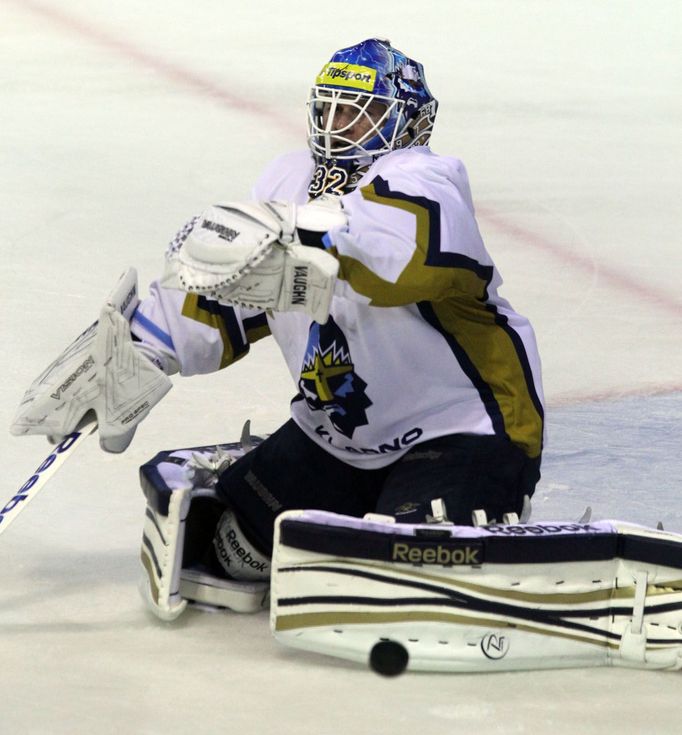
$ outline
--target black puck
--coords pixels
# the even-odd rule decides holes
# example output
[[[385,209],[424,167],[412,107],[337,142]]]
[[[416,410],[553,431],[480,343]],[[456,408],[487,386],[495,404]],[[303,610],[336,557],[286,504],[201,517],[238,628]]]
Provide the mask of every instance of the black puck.
[[[408,652],[404,646],[394,641],[386,640],[382,640],[375,644],[371,650],[369,658],[369,664],[372,669],[379,674],[389,677],[397,676],[404,672],[407,667],[409,658]]]

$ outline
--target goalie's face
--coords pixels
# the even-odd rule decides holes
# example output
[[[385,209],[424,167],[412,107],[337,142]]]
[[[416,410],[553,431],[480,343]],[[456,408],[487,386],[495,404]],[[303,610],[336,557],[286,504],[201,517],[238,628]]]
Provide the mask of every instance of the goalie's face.
[[[308,132],[311,149],[325,158],[346,159],[358,159],[387,152],[393,149],[396,130],[396,122],[402,103],[397,100],[364,93],[355,93],[319,87],[313,87],[308,105]]]

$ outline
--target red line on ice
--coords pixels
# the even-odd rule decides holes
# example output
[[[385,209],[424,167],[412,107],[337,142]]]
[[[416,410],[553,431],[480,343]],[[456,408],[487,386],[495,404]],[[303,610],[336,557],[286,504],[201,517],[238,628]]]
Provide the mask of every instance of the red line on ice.
[[[527,228],[513,222],[491,209],[477,206],[477,212],[481,219],[525,245],[548,254],[576,269],[591,275],[596,268],[599,278],[605,281],[613,288],[631,297],[637,297],[662,310],[677,320],[682,319],[682,304],[666,294],[608,266],[595,262],[591,258],[554,243]],[[547,399],[548,405],[552,407],[567,406],[639,396],[658,395],[682,391],[682,382],[675,382],[640,386],[620,387],[594,392],[567,392]]]
[[[612,288],[632,297],[637,297],[677,318],[682,320],[682,303],[666,293],[645,284],[629,275],[602,263],[596,263],[592,258],[573,251],[552,242],[529,229],[513,222],[492,210],[478,206],[477,212],[481,219],[525,245],[544,252],[560,260],[578,270],[591,274],[596,270],[599,278],[609,284]]]
[[[132,60],[141,66],[152,69],[162,76],[179,84],[206,98],[210,99],[233,109],[267,119],[269,125],[288,135],[302,137],[302,128],[283,118],[281,113],[267,106],[248,100],[216,82],[195,72],[140,48],[129,41],[52,6],[45,5],[34,0],[13,0],[20,9],[29,10],[58,26],[86,39],[128,60]]]
[[[547,403],[550,408],[557,408],[567,406],[575,406],[583,404],[618,400],[625,398],[663,395],[682,391],[682,382],[659,384],[612,388],[600,391],[588,392],[571,391],[559,394],[547,399]]]
[[[231,109],[240,111],[266,119],[269,125],[278,128],[287,135],[301,137],[300,127],[283,118],[278,111],[240,96],[214,81],[186,68],[139,48],[130,42],[52,6],[48,6],[34,0],[13,0],[20,8],[31,11],[62,28],[144,67],[152,69],[164,77],[192,90],[196,94],[220,103]],[[513,222],[491,209],[478,207],[478,213],[489,224],[526,245],[551,255],[578,270],[592,274],[596,264],[591,258],[569,250],[549,241],[536,233]],[[598,264],[598,276],[614,288],[631,296],[637,296],[678,318],[682,317],[682,305],[668,295],[610,267]],[[626,396],[658,394],[682,390],[682,383],[637,387],[582,394],[574,393],[559,395],[549,401],[550,405],[556,406],[615,399]]]

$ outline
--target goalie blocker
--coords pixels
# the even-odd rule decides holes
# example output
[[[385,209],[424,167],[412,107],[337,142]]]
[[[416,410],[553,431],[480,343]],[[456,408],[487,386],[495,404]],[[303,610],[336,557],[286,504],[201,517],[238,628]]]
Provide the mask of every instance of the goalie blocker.
[[[442,524],[420,525],[394,524],[390,518],[361,520],[318,511],[290,511],[279,517],[276,528],[271,587],[271,628],[276,638],[286,645],[366,663],[375,644],[389,639],[407,651],[411,670],[466,672],[594,666],[606,665],[656,669],[682,669],[682,536],[615,521],[588,523],[546,523],[465,527]]]
[[[11,427],[13,435],[44,434],[57,442],[82,427],[94,413],[98,425],[101,448],[110,452],[122,452],[128,447],[138,425],[171,388],[171,381],[162,370],[167,362],[149,346],[141,347],[134,344],[128,323],[139,303],[136,270],[130,267],[121,277],[100,312],[99,319],[73,341],[33,382],[24,395]]]

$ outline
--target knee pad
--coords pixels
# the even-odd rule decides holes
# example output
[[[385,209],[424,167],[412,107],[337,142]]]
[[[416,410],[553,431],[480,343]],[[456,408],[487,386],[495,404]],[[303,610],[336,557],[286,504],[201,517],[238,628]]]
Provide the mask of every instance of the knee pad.
[[[217,525],[213,542],[214,550],[217,558],[224,570],[230,577],[240,580],[268,580],[270,576],[270,559],[251,542],[244,532],[234,512],[228,508],[223,513]]]

